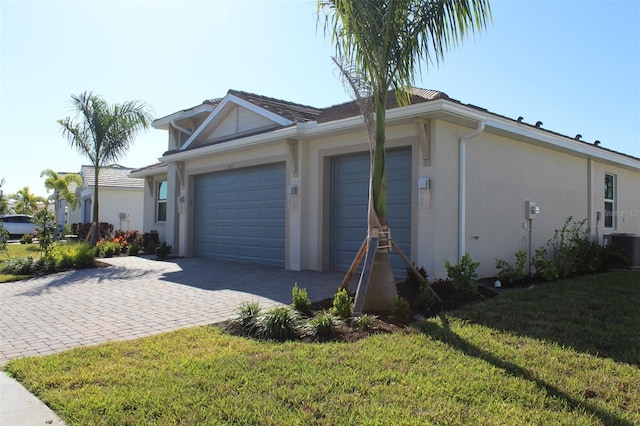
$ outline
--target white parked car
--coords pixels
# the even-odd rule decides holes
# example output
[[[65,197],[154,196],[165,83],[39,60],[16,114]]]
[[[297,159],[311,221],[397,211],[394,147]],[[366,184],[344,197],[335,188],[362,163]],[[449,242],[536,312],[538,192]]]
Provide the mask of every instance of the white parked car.
[[[0,216],[0,220],[3,224],[4,229],[8,232],[11,238],[19,238],[26,234],[33,234],[35,230],[35,226],[32,220],[31,216],[23,214],[16,214],[10,215]]]

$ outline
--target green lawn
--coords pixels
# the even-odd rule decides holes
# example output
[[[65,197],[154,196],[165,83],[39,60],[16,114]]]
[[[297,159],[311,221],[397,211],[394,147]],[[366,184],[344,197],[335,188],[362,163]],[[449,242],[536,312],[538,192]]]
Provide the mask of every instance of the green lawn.
[[[36,243],[30,244],[7,244],[6,247],[7,251],[0,252],[0,283],[21,280],[31,277],[28,275],[21,275],[5,274],[2,272],[4,268],[3,265],[5,261],[12,257],[32,257],[36,259],[41,257],[39,245]]]
[[[193,328],[133,341],[77,349],[51,356],[13,360],[5,368],[48,404],[70,425],[121,424],[195,425],[210,424],[265,425],[325,425],[528,424],[545,425],[640,424],[640,272],[605,274],[539,285],[529,290],[512,290],[486,302],[428,320],[402,332],[373,336],[355,343],[270,343],[229,336],[216,327]]]

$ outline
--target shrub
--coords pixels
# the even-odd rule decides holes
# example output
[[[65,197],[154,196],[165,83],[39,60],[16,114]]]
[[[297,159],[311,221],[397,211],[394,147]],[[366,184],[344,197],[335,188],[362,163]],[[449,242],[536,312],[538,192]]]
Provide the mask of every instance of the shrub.
[[[91,245],[84,243],[72,245],[73,249],[74,266],[79,269],[90,268],[96,266],[95,256],[95,249],[90,246]]]
[[[172,250],[172,246],[166,244],[166,242],[163,242],[160,246],[156,248],[156,256],[158,260],[162,260],[166,259],[171,252]]]
[[[56,230],[57,226],[54,215],[52,212],[47,209],[41,209],[34,214],[33,218],[33,222],[36,228],[36,236],[39,243],[40,251],[46,254],[50,251],[53,243],[53,236]]]
[[[83,243],[76,244],[55,245],[51,251],[49,256],[55,260],[57,270],[62,270],[74,267],[78,269],[82,269],[96,266],[95,265],[95,249],[91,248],[89,244]]]
[[[8,257],[8,252],[6,246],[10,236],[7,230],[5,229],[4,228],[3,223],[4,222],[0,221],[0,251],[4,252],[6,253]]]
[[[96,247],[98,255],[105,258],[110,258],[114,256],[120,254],[121,246],[119,242],[108,240],[104,240],[97,241]]]
[[[24,234],[20,239],[20,244],[32,244],[33,242],[33,235],[29,234]]]
[[[536,250],[531,261],[534,274],[534,278],[541,279],[545,281],[552,281],[558,279],[558,273],[557,269],[553,260],[549,258],[547,249],[545,247],[541,247]]]
[[[391,313],[395,321],[401,324],[408,324],[411,322],[412,316],[410,305],[408,301],[402,297],[398,296],[393,299],[391,306]]]
[[[141,250],[139,243],[135,240],[129,244],[128,250],[128,254],[134,256],[139,254]]]
[[[159,233],[154,230],[150,230],[152,231],[142,234],[142,240],[141,244],[143,249],[146,254],[151,254],[156,253],[156,249],[160,246],[160,242]]]
[[[297,337],[297,330],[299,318],[297,312],[289,307],[276,307],[259,316],[256,321],[256,326],[259,337],[281,341],[292,339]]]
[[[513,266],[506,261],[501,259],[496,259],[496,269],[498,269],[498,277],[502,282],[502,283],[510,285],[517,284],[523,281],[527,278],[526,266],[527,252],[522,249],[515,253],[516,261]]]
[[[469,254],[467,253],[461,258],[459,265],[453,265],[448,261],[446,261],[445,266],[448,276],[453,282],[456,291],[472,293],[476,293],[478,289],[476,281],[477,277],[476,271],[479,265],[479,262],[473,262]]]
[[[13,257],[8,260],[5,265],[4,273],[8,274],[19,275],[32,275],[35,270],[35,262],[33,258],[29,257],[23,258]]]
[[[370,330],[372,326],[374,321],[377,317],[378,316],[368,314],[364,314],[358,318],[354,318],[354,323],[358,329],[363,330],[361,331],[366,331]]]
[[[76,223],[71,225],[71,232],[76,235],[79,241],[82,241],[86,239],[90,231],[93,224],[91,223]],[[101,222],[99,225],[99,239],[110,239],[114,229],[113,225],[106,222]]]
[[[425,267],[416,268],[424,280],[424,281],[415,276],[411,268],[407,268],[407,272],[406,283],[412,293],[409,297],[410,300],[414,300],[414,296],[417,300],[417,305],[423,308],[427,308],[432,307],[435,303],[435,299],[430,287],[430,283],[428,281],[428,273]]]
[[[309,334],[323,340],[327,340],[333,338],[336,333],[336,324],[338,320],[332,313],[325,312],[307,320],[304,326],[304,330]]]
[[[55,258],[54,258],[47,253],[40,258],[33,262],[33,270],[32,268],[33,273],[42,274],[52,273],[58,271],[57,266]]]
[[[236,321],[243,329],[253,335],[255,334],[256,328],[257,320],[261,312],[261,308],[258,301],[252,302],[246,302],[241,305],[238,310],[238,315]]]
[[[303,288],[299,288],[296,281],[292,290],[292,308],[303,314],[307,316],[311,316],[311,302],[308,296],[307,290]]]
[[[547,243],[550,258],[554,264],[558,277],[562,278],[610,270],[616,262],[618,254],[612,248],[600,246],[597,242],[590,241],[590,228],[585,227],[586,218],[576,223],[570,215],[561,228],[554,231],[554,235]]]
[[[338,289],[334,296],[332,307],[331,307],[329,312],[334,315],[340,318],[345,319],[351,317],[353,313],[353,302],[346,289]]]

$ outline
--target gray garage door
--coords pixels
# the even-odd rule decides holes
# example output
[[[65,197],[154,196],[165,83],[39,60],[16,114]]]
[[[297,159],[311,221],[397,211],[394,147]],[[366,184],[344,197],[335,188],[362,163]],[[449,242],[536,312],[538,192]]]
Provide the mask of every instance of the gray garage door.
[[[367,234],[367,213],[370,154],[361,154],[336,157],[331,160],[331,266],[333,270],[347,271]],[[411,235],[411,149],[406,149],[386,151],[386,167],[388,191],[388,224],[394,240],[408,257],[410,257]],[[391,260],[394,274],[403,277],[406,273],[406,266],[398,254],[392,253]]]
[[[284,266],[285,236],[285,165],[281,163],[262,166],[239,169],[197,176],[195,180],[194,223],[194,255],[200,256]]]

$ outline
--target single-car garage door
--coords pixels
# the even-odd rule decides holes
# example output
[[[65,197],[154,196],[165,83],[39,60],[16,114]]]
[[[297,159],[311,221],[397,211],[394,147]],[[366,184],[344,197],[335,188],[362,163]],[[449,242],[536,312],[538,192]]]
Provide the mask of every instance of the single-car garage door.
[[[285,236],[285,164],[279,163],[262,166],[238,169],[196,176],[194,184],[194,255],[199,256],[284,266]]]
[[[362,154],[333,157],[331,164],[331,269],[339,271],[347,271],[367,234],[367,212],[370,156],[368,152]],[[390,150],[385,153],[388,194],[388,224],[393,239],[410,258],[411,235],[411,148]],[[391,263],[395,275],[404,276],[406,272],[406,265],[396,253],[392,252]]]

